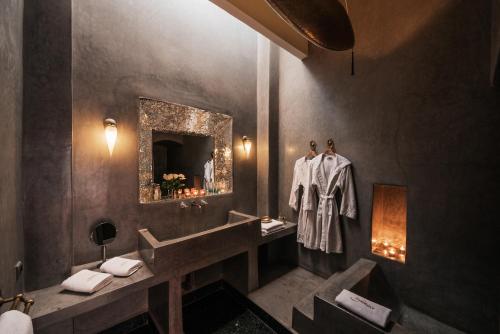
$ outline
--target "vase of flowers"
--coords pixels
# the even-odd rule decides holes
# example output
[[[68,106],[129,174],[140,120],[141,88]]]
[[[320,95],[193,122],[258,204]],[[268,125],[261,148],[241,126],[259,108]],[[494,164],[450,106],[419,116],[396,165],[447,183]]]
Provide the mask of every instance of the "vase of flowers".
[[[168,198],[173,198],[175,193],[176,194],[178,189],[181,189],[185,187],[184,180],[185,182],[186,178],[184,174],[163,174],[163,180],[161,184],[161,188],[162,196],[166,196]]]

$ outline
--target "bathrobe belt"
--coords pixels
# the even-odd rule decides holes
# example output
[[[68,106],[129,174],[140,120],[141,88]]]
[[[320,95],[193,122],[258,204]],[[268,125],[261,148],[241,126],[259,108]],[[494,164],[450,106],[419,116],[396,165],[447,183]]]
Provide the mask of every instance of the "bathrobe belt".
[[[333,210],[333,199],[336,197],[333,195],[320,195],[320,198],[323,200],[319,202],[322,207],[322,211],[323,209],[323,204],[324,201],[328,201],[332,200],[331,202],[327,203],[328,205],[328,215],[331,216],[332,216]]]

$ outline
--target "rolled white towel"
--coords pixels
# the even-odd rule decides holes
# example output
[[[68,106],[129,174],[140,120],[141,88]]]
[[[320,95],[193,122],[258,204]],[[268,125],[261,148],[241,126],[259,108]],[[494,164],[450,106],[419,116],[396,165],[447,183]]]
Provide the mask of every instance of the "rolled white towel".
[[[349,291],[344,289],[335,299],[335,303],[336,302],[359,316],[364,318],[382,327],[386,327],[389,317],[391,313],[391,310],[383,306],[373,302]]]
[[[119,257],[115,257],[105,262],[101,265],[100,270],[103,272],[109,273],[115,276],[120,276],[124,277],[129,276],[136,272],[138,269],[142,267],[142,261],[138,260],[128,259]]]
[[[110,274],[97,272],[84,269],[73,275],[64,281],[61,284],[64,289],[76,292],[88,293],[90,294],[95,292],[101,289],[110,283],[111,283],[113,276]]]
[[[10,310],[0,315],[0,333],[25,334],[33,334],[33,329],[31,317],[19,311],[15,310]]]

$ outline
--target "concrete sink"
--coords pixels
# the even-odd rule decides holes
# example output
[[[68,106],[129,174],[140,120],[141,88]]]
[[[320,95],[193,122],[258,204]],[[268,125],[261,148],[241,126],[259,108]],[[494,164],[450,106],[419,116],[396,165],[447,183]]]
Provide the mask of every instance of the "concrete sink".
[[[260,236],[260,219],[256,217],[229,210],[226,224],[200,230],[195,233],[183,235],[165,240],[159,240],[147,229],[139,229],[139,250],[144,260],[154,273],[163,273],[167,271],[173,276],[178,276],[186,274],[244,252],[249,252],[257,243]]]

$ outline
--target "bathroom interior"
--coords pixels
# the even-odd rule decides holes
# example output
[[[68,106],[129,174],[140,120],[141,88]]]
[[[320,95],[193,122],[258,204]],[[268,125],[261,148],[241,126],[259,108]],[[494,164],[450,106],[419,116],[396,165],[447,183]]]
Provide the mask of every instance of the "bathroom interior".
[[[496,210],[500,194],[500,0],[459,1],[455,0],[251,0],[0,0],[0,333],[175,333],[318,333],[375,333],[500,334],[500,233]]]

